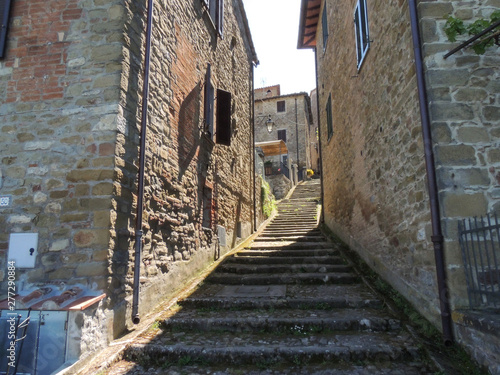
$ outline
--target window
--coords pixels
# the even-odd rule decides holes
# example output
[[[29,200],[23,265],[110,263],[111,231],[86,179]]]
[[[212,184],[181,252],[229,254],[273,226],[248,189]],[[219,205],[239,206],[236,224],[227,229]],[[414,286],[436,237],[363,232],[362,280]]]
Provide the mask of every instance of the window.
[[[9,14],[10,10],[11,0],[0,0],[0,58],[4,57],[5,48],[7,43],[7,33],[9,22]]]
[[[322,25],[323,45],[323,50],[327,49],[326,48],[328,37],[328,21],[327,17],[326,2],[323,9],[322,18]]]
[[[332,108],[332,104],[331,95],[330,93],[328,100],[326,108],[327,124],[328,140],[332,137],[333,133],[333,127]]]
[[[217,88],[217,110],[216,117],[217,121],[216,128],[216,143],[229,146],[231,141],[231,93]]]
[[[286,135],[286,129],[282,129],[284,130],[278,130],[277,132],[277,136],[278,140],[282,140],[286,143],[287,138]]]
[[[207,9],[211,19],[218,32],[222,37],[223,31],[224,7],[224,0],[202,0],[204,5]]]
[[[370,45],[367,13],[367,9],[366,0],[358,0],[354,15],[355,30],[356,42],[357,64],[358,71],[362,64]]]
[[[212,190],[209,186],[204,186],[203,189],[203,199],[202,226],[205,228],[210,228],[212,227],[213,219],[213,207]]]
[[[214,104],[214,90],[213,86],[211,82],[211,65],[208,63],[205,80],[204,99],[204,130],[207,135],[211,140],[213,138],[214,130],[213,122]]]
[[[277,104],[277,112],[285,112],[285,101],[278,101]]]

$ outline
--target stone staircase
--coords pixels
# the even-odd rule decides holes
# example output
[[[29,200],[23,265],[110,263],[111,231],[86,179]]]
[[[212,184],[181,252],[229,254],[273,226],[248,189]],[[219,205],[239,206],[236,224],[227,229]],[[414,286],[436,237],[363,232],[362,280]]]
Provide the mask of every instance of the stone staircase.
[[[296,187],[291,197],[280,202],[278,214],[251,246],[225,259],[193,294],[179,303],[178,312],[162,322],[160,334],[145,335],[129,346],[120,365],[113,367],[108,374],[316,374],[432,374],[436,371],[429,367],[412,338],[401,326],[400,321],[386,310],[383,303],[361,280],[333,243],[328,241],[317,228],[318,216],[317,202],[320,191],[319,181],[310,181]]]

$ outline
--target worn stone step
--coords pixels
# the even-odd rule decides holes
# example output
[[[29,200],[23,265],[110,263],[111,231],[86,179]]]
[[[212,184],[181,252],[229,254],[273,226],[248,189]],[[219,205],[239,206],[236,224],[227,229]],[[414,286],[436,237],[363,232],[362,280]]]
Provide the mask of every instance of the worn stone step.
[[[309,235],[318,236],[322,235],[320,231],[318,230],[312,230],[308,229],[304,230],[288,230],[284,229],[278,230],[273,230],[265,229],[262,233],[263,236],[273,237],[288,236],[305,236]]]
[[[306,242],[324,242],[327,240],[322,236],[314,236],[310,235],[296,236],[283,236],[278,239],[275,237],[265,235],[259,237],[254,240],[254,243],[263,242],[274,242],[278,240],[281,242],[285,241]]]
[[[346,264],[346,261],[341,257],[337,255],[337,251],[332,252],[333,255],[318,255],[317,252],[313,258],[309,254],[305,256],[298,256],[294,253],[288,253],[284,256],[266,255],[261,252],[257,255],[244,255],[244,251],[225,259],[223,263],[239,263],[243,262],[246,264],[257,264],[261,265],[266,264],[296,264],[315,265],[342,264]],[[268,252],[268,254],[272,254],[275,252]]]
[[[227,273],[236,273],[242,275],[248,273],[256,274],[257,273],[315,273],[350,272],[352,271],[352,267],[348,265],[311,264],[298,263],[294,264],[248,264],[242,259],[243,262],[238,264],[234,263],[223,264],[219,266],[217,270]]]
[[[403,363],[420,360],[419,349],[411,344],[411,338],[404,333],[400,334],[396,332],[377,332],[349,334],[316,334],[305,336],[298,327],[296,335],[276,335],[249,333],[235,335],[231,333],[219,332],[211,332],[209,336],[204,332],[183,332],[167,333],[160,335],[150,342],[148,338],[137,342],[129,346],[125,352],[125,357],[131,360],[142,363],[152,359],[157,363],[163,363],[171,361],[177,362],[179,358],[189,357],[194,361],[206,364],[217,364],[236,365],[267,363],[300,364],[320,363],[327,362],[331,364],[348,363],[355,363],[360,361],[381,362],[386,361]]]
[[[290,335],[303,334],[331,333],[345,331],[359,332],[364,331],[378,332],[399,330],[401,326],[400,321],[378,310],[366,309],[361,308],[356,310],[349,309],[331,310],[299,310],[291,309],[283,310],[277,315],[274,310],[247,310],[239,311],[209,308],[205,309],[188,310],[183,309],[175,315],[162,322],[162,329],[173,332],[184,331],[209,331],[243,333],[253,332],[258,333],[272,333],[276,335],[286,334]]]
[[[248,285],[293,284],[350,284],[359,282],[359,277],[353,273],[294,273],[272,274],[237,275],[235,274],[219,272],[215,272],[205,279],[207,282],[223,284],[238,285]]]
[[[252,249],[258,249],[265,250],[267,249],[271,250],[280,249],[286,250],[301,249],[299,250],[307,249],[311,249],[312,252],[316,249],[333,249],[335,245],[330,242],[306,242],[284,241],[270,241],[268,242],[255,242],[250,245]]]
[[[143,365],[125,360],[118,361],[106,375],[177,375],[181,374],[198,375],[281,375],[401,375],[433,375],[437,373],[435,369],[429,368],[426,364],[416,361],[409,361],[402,363],[388,361],[359,363],[351,364],[341,360],[336,363],[332,362],[306,365],[296,361],[285,367],[279,363],[271,363],[245,364],[244,371],[239,365],[223,364],[197,364],[192,358],[180,358],[176,361],[161,362],[157,367],[153,367],[147,362]]]
[[[239,251],[237,254],[238,258],[251,256],[252,257],[256,256],[261,257],[267,256],[274,257],[307,257],[330,256],[339,256],[339,251],[335,249],[319,248],[315,249],[303,248],[289,249],[283,250],[275,247],[273,248],[264,248],[258,247]]]

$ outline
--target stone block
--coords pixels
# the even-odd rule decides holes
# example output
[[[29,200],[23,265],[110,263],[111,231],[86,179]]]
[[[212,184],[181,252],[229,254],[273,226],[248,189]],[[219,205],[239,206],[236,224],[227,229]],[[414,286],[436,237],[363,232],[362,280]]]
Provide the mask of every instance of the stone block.
[[[500,149],[496,148],[490,148],[487,153],[488,159],[489,162],[494,163],[499,163],[500,161]]]
[[[461,102],[482,102],[488,95],[487,91],[485,89],[479,88],[462,88],[464,89],[459,89],[454,95],[455,100]]]
[[[53,271],[48,272],[48,276],[50,280],[68,280],[74,277],[74,268],[72,267],[62,266],[64,267],[60,267]]]
[[[466,145],[440,145],[436,147],[436,159],[437,163],[447,166],[454,166],[473,165],[477,164],[476,156],[474,147]]]
[[[77,277],[83,277],[102,276],[107,275],[107,263],[105,262],[91,262],[87,263],[81,264],[77,266],[75,272]]]
[[[429,88],[431,88],[440,86],[453,87],[466,85],[468,81],[470,76],[467,69],[432,69],[428,71]]]
[[[49,248],[49,251],[61,251],[69,248],[70,244],[70,243],[69,239],[63,239],[59,240],[53,241]]]
[[[93,170],[95,169],[77,169],[69,172],[66,177],[67,181],[73,182],[90,181],[97,181],[109,179],[113,179],[113,170],[99,169]]]
[[[487,106],[483,108],[483,115],[486,120],[492,122],[500,123],[500,106]]]
[[[107,195],[111,195],[113,192],[113,183],[104,182],[96,185],[92,187],[92,195],[97,196]]]
[[[488,186],[490,183],[490,177],[487,169],[479,168],[440,168],[437,173],[440,188],[465,188],[473,186]]]
[[[488,142],[490,141],[488,132],[486,128],[482,127],[462,127],[457,130],[458,141],[465,143],[472,143],[474,144]]]
[[[453,10],[453,6],[451,3],[435,2],[420,2],[418,6],[420,16],[424,18],[427,17],[443,19],[445,15],[450,14]]]
[[[459,217],[464,218],[482,215],[488,212],[488,203],[487,199],[483,193],[475,193],[471,194],[459,193],[450,193],[446,192],[441,194],[441,200],[443,203],[443,211],[445,216],[450,217]]]

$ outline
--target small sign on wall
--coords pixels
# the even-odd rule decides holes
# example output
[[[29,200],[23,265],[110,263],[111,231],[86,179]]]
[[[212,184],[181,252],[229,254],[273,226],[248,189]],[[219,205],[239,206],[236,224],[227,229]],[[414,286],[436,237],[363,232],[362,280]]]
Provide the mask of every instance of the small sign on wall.
[[[8,258],[9,261],[15,261],[15,268],[34,268],[37,254],[38,238],[38,233],[11,233],[9,241]]]

